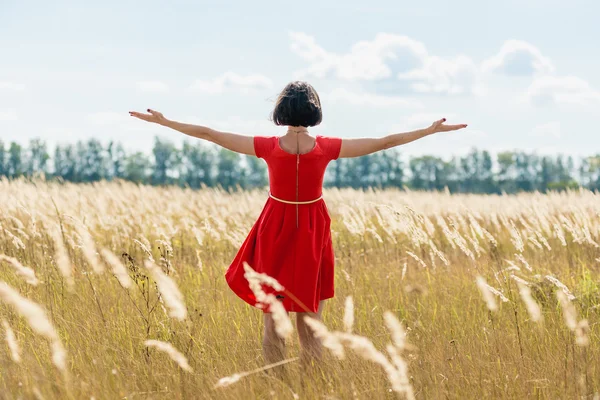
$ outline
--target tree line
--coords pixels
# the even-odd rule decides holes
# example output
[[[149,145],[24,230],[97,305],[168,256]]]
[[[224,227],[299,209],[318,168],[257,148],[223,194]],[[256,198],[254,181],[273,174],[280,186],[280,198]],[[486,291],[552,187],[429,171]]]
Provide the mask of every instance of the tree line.
[[[178,185],[193,188],[220,186],[227,189],[238,187],[248,189],[267,185],[266,165],[262,160],[242,155],[199,142],[194,143],[184,142],[180,148],[169,141],[155,137],[151,155],[140,152],[126,152],[121,144],[113,142],[106,145],[95,139],[69,144],[57,145],[51,152],[45,142],[39,139],[32,139],[26,147],[14,142],[4,144],[0,139],[0,175],[8,178],[31,177],[42,174],[47,178],[79,183],[119,179],[151,185]],[[600,154],[576,159],[560,155],[551,156],[519,151],[502,152],[494,156],[487,151],[474,149],[466,155],[445,159],[429,155],[403,159],[396,148],[361,157],[333,161],[328,170],[325,185],[342,188],[395,187],[408,187],[415,190],[446,190],[465,193],[491,193],[560,190],[582,186],[594,190],[600,189]]]

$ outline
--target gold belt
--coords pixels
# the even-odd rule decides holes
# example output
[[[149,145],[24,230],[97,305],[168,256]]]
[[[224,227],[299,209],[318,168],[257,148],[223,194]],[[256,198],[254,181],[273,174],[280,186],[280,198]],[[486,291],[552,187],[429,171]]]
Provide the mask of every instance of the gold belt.
[[[322,195],[317,198],[317,199],[306,201],[289,201],[281,199],[280,199],[274,196],[269,192],[269,197],[270,197],[275,200],[286,204],[292,204],[296,205],[309,204],[314,203],[322,199]]]

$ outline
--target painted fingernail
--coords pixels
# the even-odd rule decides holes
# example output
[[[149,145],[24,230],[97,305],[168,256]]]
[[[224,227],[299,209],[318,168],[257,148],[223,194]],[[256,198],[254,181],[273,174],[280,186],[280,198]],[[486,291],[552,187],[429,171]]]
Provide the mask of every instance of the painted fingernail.
[[[147,109],[147,112],[150,112],[150,109]]]
[[[445,122],[446,120],[446,118],[441,119]]]

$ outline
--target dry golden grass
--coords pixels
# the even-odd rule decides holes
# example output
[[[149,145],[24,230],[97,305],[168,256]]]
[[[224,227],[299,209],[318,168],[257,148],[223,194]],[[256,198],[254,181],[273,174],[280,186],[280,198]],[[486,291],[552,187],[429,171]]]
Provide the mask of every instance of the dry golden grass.
[[[346,357],[340,361],[329,351],[321,367],[301,371],[296,340],[290,340],[284,376],[264,371],[243,375],[263,367],[260,343],[263,313],[246,305],[228,290],[223,273],[265,202],[265,191],[227,193],[217,190],[190,191],[177,188],[154,188],[118,183],[79,186],[40,182],[0,181],[0,249],[1,305],[0,388],[1,398],[90,399],[192,399],[367,399],[404,398],[388,378],[406,367],[411,391],[419,399],[512,398],[592,398],[600,389],[599,339],[600,197],[585,191],[546,195],[486,196],[377,191],[327,190],[325,196],[332,217],[336,255],[336,297],[328,302],[324,314],[325,335],[336,331]],[[41,306],[49,321],[30,317],[40,311],[16,298],[10,290]],[[376,357],[367,340],[350,334],[367,337],[386,361]],[[235,383],[215,387],[221,378],[230,376]],[[66,369],[59,368],[62,347],[66,352]],[[347,296],[353,296],[353,305],[345,306]]]

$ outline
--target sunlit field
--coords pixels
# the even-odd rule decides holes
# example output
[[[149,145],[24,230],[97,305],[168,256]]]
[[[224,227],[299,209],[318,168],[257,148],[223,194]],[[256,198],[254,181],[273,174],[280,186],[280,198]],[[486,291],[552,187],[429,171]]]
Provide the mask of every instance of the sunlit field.
[[[0,335],[1,399],[363,399],[600,398],[599,328],[600,298],[600,197],[587,191],[507,196],[456,195],[393,190],[379,191],[327,190],[324,196],[331,215],[336,259],[336,297],[327,302],[321,334],[329,347],[321,364],[302,368],[295,332],[290,338],[284,368],[264,370],[261,348],[262,312],[243,303],[228,288],[223,274],[267,199],[266,191],[236,192],[147,187],[124,183],[82,185],[0,180]],[[350,295],[355,307],[345,306]]]

